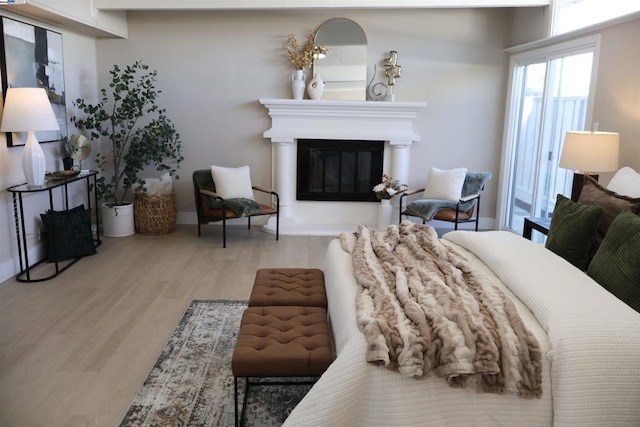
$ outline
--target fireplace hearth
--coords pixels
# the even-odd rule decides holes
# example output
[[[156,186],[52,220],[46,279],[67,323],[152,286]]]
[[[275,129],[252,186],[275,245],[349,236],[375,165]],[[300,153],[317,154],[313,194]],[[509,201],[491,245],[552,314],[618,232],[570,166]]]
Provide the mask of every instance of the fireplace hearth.
[[[381,181],[384,172],[404,183],[408,182],[410,150],[412,144],[420,140],[420,136],[412,129],[418,113],[427,106],[424,102],[395,102],[265,99],[260,99],[260,103],[266,107],[271,120],[271,128],[264,132],[264,137],[270,139],[272,150],[272,186],[280,194],[280,233],[308,235],[318,234],[333,235],[339,231],[354,230],[358,224],[377,224],[378,201],[371,189]],[[325,170],[322,162],[335,161],[339,157],[331,153],[330,144],[372,144],[382,147],[382,169],[372,170],[366,182],[355,178],[348,185],[342,181],[346,187],[354,186],[358,190],[344,193],[366,193],[367,201],[354,201],[353,194],[348,194],[349,201],[333,199],[335,194],[327,197],[327,193],[336,193],[336,187],[342,185],[340,179],[331,178],[331,183],[307,166],[298,164],[298,147],[306,140],[318,140],[330,148],[320,149],[314,154],[322,166],[319,170]],[[299,192],[297,179],[301,171],[311,178],[308,193],[324,193],[325,200],[318,200],[319,194],[313,194],[314,200],[304,199]],[[263,228],[269,232],[275,232],[275,221],[270,220]],[[357,174],[366,174],[361,169]],[[398,219],[394,209],[394,220]],[[340,168],[344,172],[349,168]]]

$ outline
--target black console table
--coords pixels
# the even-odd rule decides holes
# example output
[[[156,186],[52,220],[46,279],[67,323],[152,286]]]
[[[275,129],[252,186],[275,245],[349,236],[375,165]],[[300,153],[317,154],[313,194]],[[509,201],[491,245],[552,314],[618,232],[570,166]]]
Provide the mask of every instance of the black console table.
[[[64,192],[64,209],[69,209],[69,197],[68,188],[69,184],[83,180],[86,184],[86,193],[88,208],[94,207],[95,217],[95,223],[99,225],[98,203],[97,192],[95,191],[98,171],[86,171],[74,176],[58,180],[46,181],[42,186],[31,186],[26,183],[10,187],[6,190],[12,192],[17,243],[20,267],[20,271],[15,278],[21,282],[36,282],[48,280],[58,275],[76,262],[80,258],[64,261],[65,265],[61,267],[58,261],[54,262],[54,273],[39,277],[32,277],[32,269],[46,259],[41,260],[31,265],[29,261],[25,224],[23,198],[24,194],[48,192],[50,209],[54,210],[53,193],[54,188],[61,188]],[[97,247],[101,244],[97,227],[94,236],[94,242]],[[92,206],[91,195],[92,190],[94,194]]]

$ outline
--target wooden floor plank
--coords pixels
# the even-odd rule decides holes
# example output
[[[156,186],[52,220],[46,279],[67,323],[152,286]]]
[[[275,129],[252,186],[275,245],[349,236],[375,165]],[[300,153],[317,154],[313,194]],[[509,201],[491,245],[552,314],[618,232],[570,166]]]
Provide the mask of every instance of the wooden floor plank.
[[[274,235],[261,232],[258,228],[233,227],[228,232],[228,249],[222,249],[220,228],[216,226],[203,227],[203,235],[198,238],[195,226],[178,226],[174,233],[161,236],[138,235],[122,238],[105,238],[96,255],[84,258],[55,279],[40,283],[20,283],[13,279],[0,284],[0,426],[114,426],[118,424],[185,310],[193,299],[217,299],[246,300],[250,293],[256,269],[264,267],[284,267],[321,268],[326,248],[332,236],[281,236],[277,242]]]

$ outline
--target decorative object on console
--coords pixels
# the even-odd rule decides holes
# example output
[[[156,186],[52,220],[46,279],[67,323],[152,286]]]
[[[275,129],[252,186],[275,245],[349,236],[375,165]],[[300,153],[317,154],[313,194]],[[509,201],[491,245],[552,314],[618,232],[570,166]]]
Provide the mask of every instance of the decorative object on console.
[[[560,167],[576,171],[574,174],[571,198],[573,201],[577,201],[580,195],[586,176],[592,175],[593,172],[610,172],[618,169],[619,144],[619,134],[611,132],[587,131],[570,131],[565,134],[565,139],[559,163]],[[597,181],[597,174],[593,178]]]
[[[395,79],[401,77],[402,67],[397,64],[397,58],[398,54],[397,51],[390,51],[389,57],[384,60],[383,64],[386,68],[385,74],[387,78],[388,91],[385,97],[385,101],[391,101],[391,102],[395,100],[395,96],[393,93],[393,88],[395,84]]]
[[[307,86],[307,92],[310,99],[315,100],[321,99],[324,88],[324,83],[320,76],[316,73],[310,81]]]
[[[35,131],[44,131],[59,130],[59,126],[49,100],[47,93],[44,88],[9,88],[7,91],[0,131],[7,132],[28,132],[27,141],[23,151],[22,162],[24,174],[28,184],[34,186],[41,186],[45,181],[46,159],[35,135]]]
[[[69,144],[72,149],[72,153],[71,157],[79,162],[79,167],[82,171],[82,161],[88,158],[91,153],[91,141],[87,137],[77,134],[73,134],[69,139]]]
[[[293,99],[297,100],[301,100],[304,96],[306,76],[302,70],[295,70],[291,77],[292,81],[292,91]]]

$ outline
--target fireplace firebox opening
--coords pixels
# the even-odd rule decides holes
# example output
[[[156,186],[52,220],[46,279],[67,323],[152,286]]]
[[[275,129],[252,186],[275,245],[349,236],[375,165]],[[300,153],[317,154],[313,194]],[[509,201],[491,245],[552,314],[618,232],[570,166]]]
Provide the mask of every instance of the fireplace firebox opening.
[[[330,201],[359,201],[374,202],[378,200],[372,188],[381,181],[383,166],[384,141],[340,140],[299,139],[297,157],[297,200]]]

